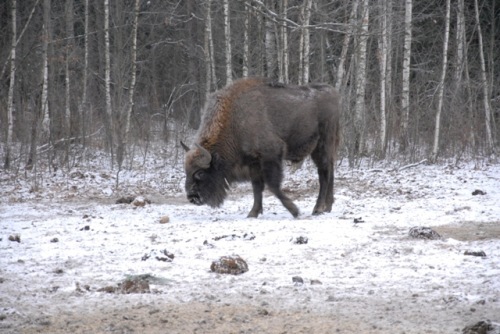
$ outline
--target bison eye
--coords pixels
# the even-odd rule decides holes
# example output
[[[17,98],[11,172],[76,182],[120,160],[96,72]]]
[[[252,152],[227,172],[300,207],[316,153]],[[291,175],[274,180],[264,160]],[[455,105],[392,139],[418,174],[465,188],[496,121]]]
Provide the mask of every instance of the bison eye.
[[[196,172],[193,176],[195,180],[200,181],[204,180],[206,178],[206,174],[205,171],[201,170],[200,170]]]

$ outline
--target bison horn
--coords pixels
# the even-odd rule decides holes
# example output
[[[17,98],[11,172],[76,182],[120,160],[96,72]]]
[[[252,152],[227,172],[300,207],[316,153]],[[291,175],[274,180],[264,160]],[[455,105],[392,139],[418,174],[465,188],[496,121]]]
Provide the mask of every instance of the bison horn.
[[[182,141],[180,141],[180,143],[184,150],[187,152],[189,151],[189,147]]]
[[[196,143],[195,142],[195,146],[200,150],[201,154],[201,155],[198,162],[199,162],[199,166],[203,168],[209,168],[212,158],[210,152],[204,148],[200,145]]]

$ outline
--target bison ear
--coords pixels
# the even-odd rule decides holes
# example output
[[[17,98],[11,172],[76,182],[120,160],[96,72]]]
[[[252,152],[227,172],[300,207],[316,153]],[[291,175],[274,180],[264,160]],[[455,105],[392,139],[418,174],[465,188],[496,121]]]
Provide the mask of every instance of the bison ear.
[[[180,141],[180,143],[184,150],[187,152],[190,150],[188,146],[187,145],[182,142],[184,141]]]

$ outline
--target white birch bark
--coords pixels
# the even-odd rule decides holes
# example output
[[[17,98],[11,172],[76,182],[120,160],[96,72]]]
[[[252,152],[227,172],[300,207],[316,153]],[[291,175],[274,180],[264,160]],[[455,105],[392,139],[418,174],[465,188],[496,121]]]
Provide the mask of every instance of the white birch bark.
[[[392,19],[393,15],[393,1],[387,1],[386,3],[387,37],[387,59],[386,64],[387,62],[386,73],[386,94],[387,98],[386,105],[386,110],[387,116],[388,118],[391,111],[392,100],[393,102],[392,93],[392,45],[393,27],[393,23]]]
[[[106,113],[108,120],[108,141],[109,147],[111,151],[112,161],[113,165],[113,133],[114,129],[113,124],[111,97],[111,71],[110,48],[110,41],[109,18],[109,0],[104,0],[104,20],[105,54],[105,91],[106,109]]]
[[[310,64],[309,60],[310,50],[310,31],[309,27],[311,15],[312,1],[314,0],[305,0],[305,19],[303,32],[304,36],[304,47],[303,52],[304,50],[303,60],[304,64],[303,65],[303,76],[302,83],[306,85],[309,81],[310,73]]]
[[[242,77],[248,77],[249,73],[249,45],[250,13],[250,5],[246,2],[245,2],[244,33],[243,31],[244,36],[243,45],[243,56],[242,73]]]
[[[231,40],[230,17],[229,0],[223,0],[224,20],[224,30],[225,40],[226,72],[226,85],[230,85],[232,82],[232,61]]]
[[[357,57],[356,84],[355,118],[354,120],[355,134],[355,153],[357,154],[362,152],[364,143],[364,136],[365,104],[366,77],[367,51],[368,30],[369,22],[369,0],[363,0],[360,35],[359,38],[359,43]]]
[[[131,115],[133,111],[134,103],[134,95],[136,82],[137,62],[137,40],[138,22],[140,6],[140,0],[135,0],[134,13],[134,17],[132,35],[132,42],[131,61],[132,65],[131,74],[131,83],[130,81],[128,108],[126,114],[125,133],[124,144],[127,144],[129,136],[130,130],[130,125]]]
[[[304,59],[303,61],[304,55],[304,27],[303,29],[305,18],[305,2],[308,0],[304,0],[304,4],[301,8],[300,14],[300,18],[302,25],[301,31],[299,39],[299,60],[298,79],[297,83],[301,85],[303,84],[304,70],[303,65],[304,67]]]
[[[405,28],[403,50],[402,86],[401,104],[402,114],[400,150],[405,152],[408,141],[408,133],[410,109],[410,78],[411,56],[412,32],[412,0],[405,0],[405,22],[404,24]]]
[[[438,89],[438,103],[435,122],[434,141],[432,153],[431,157],[431,161],[435,161],[439,152],[439,143],[441,124],[441,117],[444,99],[444,87],[446,75],[446,71],[448,64],[449,33],[450,27],[450,0],[447,0],[446,3],[445,26],[445,31],[443,47],[442,69],[441,76]]]
[[[42,70],[42,75],[43,79],[42,88],[41,109],[41,113],[40,117],[42,126],[42,133],[49,135],[50,133],[50,116],[48,108],[48,87],[49,83],[48,70],[48,48],[50,36],[50,7],[51,5],[50,0],[44,0],[43,7],[44,22],[43,31],[42,54],[43,61]]]
[[[475,0],[474,3],[478,37],[479,43],[479,50],[481,70],[481,77],[483,93],[483,100],[485,116],[486,141],[487,149],[487,154],[493,153],[493,140],[491,128],[491,108],[489,98],[489,86],[486,73],[486,68],[484,54],[483,42],[479,14],[478,0]]]
[[[210,51],[209,36],[209,32],[211,29],[210,15],[211,5],[210,7],[211,1],[209,0],[206,3],[205,27],[204,38],[204,46],[205,70],[205,99],[208,97],[211,91],[211,62]]]
[[[347,31],[344,36],[343,40],[342,49],[339,61],[335,85],[335,88],[340,91],[341,86],[343,82],[345,70],[345,65],[347,58],[347,54],[351,37],[353,33],[356,22],[356,16],[358,4],[358,0],[354,0],[352,5],[351,12],[349,18],[348,27]]]
[[[208,34],[208,39],[210,55],[210,64],[211,78],[212,82],[211,85],[213,89],[217,89],[217,80],[215,64],[215,59],[214,46],[212,29],[212,25],[211,6],[212,0],[209,0],[208,7],[209,7],[209,11],[207,13],[209,22],[207,23],[209,27]]]
[[[387,74],[387,55],[388,51],[387,47],[388,42],[387,29],[387,0],[380,0],[379,8],[381,9],[381,34],[379,38],[379,56],[380,82],[380,154],[383,155],[385,151],[387,122],[386,117],[386,90],[387,82],[386,78]]]
[[[288,84],[289,80],[289,61],[288,44],[287,21],[286,23],[287,16],[288,4],[288,0],[282,0],[282,12],[283,20],[281,24],[281,36],[282,46],[283,68],[283,82]]]
[[[8,96],[7,111],[7,122],[8,126],[6,142],[5,147],[5,151],[4,168],[9,170],[10,166],[10,157],[13,134],[14,120],[13,121],[14,99],[14,91],[16,68],[16,64],[17,32],[17,22],[16,18],[17,14],[17,0],[12,0],[11,10],[12,22],[12,38],[10,60],[10,76]]]
[[[454,75],[454,81],[458,89],[460,84],[462,77],[464,65],[464,47],[465,37],[464,39],[465,31],[465,23],[464,4],[464,0],[458,0],[457,7],[456,26],[456,61]]]

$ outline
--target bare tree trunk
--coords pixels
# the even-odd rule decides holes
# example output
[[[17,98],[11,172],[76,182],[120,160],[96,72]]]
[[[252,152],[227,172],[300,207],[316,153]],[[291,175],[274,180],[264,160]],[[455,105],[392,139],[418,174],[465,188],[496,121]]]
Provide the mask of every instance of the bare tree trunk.
[[[410,78],[411,56],[412,32],[412,0],[405,0],[405,29],[403,51],[402,85],[401,107],[402,111],[402,115],[400,141],[400,152],[405,152],[407,148],[409,139],[408,135],[410,108]]]
[[[310,43],[310,36],[309,27],[311,14],[312,2],[314,0],[305,0],[301,9],[302,26],[301,31],[299,50],[299,84],[305,84],[309,82],[309,65]]]
[[[232,63],[231,40],[230,17],[229,4],[229,0],[223,0],[224,14],[224,28],[225,40],[226,70],[226,85],[232,84]]]
[[[242,76],[243,77],[248,77],[249,72],[249,40],[250,18],[250,5],[246,2],[245,2],[244,25],[244,30],[243,53]]]
[[[443,48],[443,54],[442,69],[440,81],[438,89],[438,104],[437,108],[435,124],[434,141],[432,153],[431,157],[431,161],[435,161],[439,152],[439,142],[441,123],[441,116],[444,99],[444,87],[446,75],[446,71],[448,64],[448,53],[449,41],[450,19],[450,0],[446,0],[445,32]]]
[[[17,32],[17,22],[16,18],[17,14],[17,0],[12,0],[11,16],[12,24],[12,39],[10,61],[10,76],[8,96],[7,113],[7,118],[8,128],[6,141],[5,148],[5,152],[4,169],[10,169],[11,156],[10,158],[12,142],[14,122],[13,118],[14,102],[14,91],[16,68],[16,64]]]
[[[495,56],[498,51],[496,44],[497,29],[496,24],[497,20],[499,20],[498,15],[498,11],[495,6],[499,4],[494,0],[492,0],[491,17],[490,35],[489,60],[489,67],[490,71],[489,76],[489,87],[490,91],[488,96],[492,97],[495,84],[495,79],[496,58]],[[492,130],[492,137],[493,145],[498,144],[498,125],[499,127],[498,121],[500,121],[500,117],[495,117],[491,120]],[[492,117],[493,115],[493,109],[492,111]]]
[[[357,10],[358,4],[358,0],[354,0],[352,6],[348,24],[348,29],[344,36],[340,58],[337,73],[335,86],[337,90],[340,90],[341,86],[343,82],[345,70],[345,65],[347,58],[347,54],[349,46],[350,40],[354,30]]]
[[[465,31],[465,21],[464,4],[464,0],[458,0],[457,7],[457,14],[456,21],[457,19],[456,28],[456,53],[454,77],[454,81],[457,89],[460,87],[464,66],[464,49],[465,37],[464,39]]]
[[[388,144],[391,139],[391,131],[392,127],[389,126],[391,118],[392,113],[394,109],[393,105],[394,105],[395,100],[393,96],[393,68],[392,62],[393,58],[393,1],[387,1],[386,13],[387,25],[387,48],[386,75],[386,103],[387,131],[386,138],[385,151],[387,151]],[[398,73],[395,69],[394,73]]]
[[[355,118],[354,123],[354,152],[356,156],[363,151],[364,143],[364,133],[365,111],[365,100],[366,78],[367,54],[368,27],[369,23],[369,0],[363,0],[361,24],[357,57],[356,86]]]
[[[210,55],[211,81],[213,89],[217,89],[217,78],[215,64],[215,59],[214,46],[212,30],[211,8],[211,6],[212,0],[209,0],[207,4],[208,8],[208,13],[207,11],[208,19],[208,25],[209,29],[207,32],[208,36],[208,40]]]
[[[51,29],[50,24],[50,16],[51,0],[44,0],[43,6],[44,16],[43,41],[42,45],[43,53],[43,74],[42,97],[41,106],[42,114],[41,112],[42,132],[45,134],[50,134],[50,116],[48,106],[48,86],[49,82],[48,65],[48,49]]]
[[[42,40],[42,91],[39,109],[34,111],[34,115],[31,132],[30,147],[26,164],[26,169],[31,169],[37,163],[37,151],[38,139],[41,125],[42,134],[49,138],[50,138],[50,115],[48,109],[48,52],[49,40],[51,36],[50,31],[50,11],[51,5],[50,0],[43,0],[43,17]]]
[[[132,65],[131,74],[131,80],[129,88],[129,96],[128,107],[126,112],[125,131],[122,139],[119,144],[117,155],[118,168],[121,169],[124,158],[128,144],[130,133],[130,124],[131,116],[133,111],[134,103],[134,96],[136,81],[137,61],[137,40],[138,22],[140,6],[140,0],[135,0],[134,13],[134,17],[132,33],[132,40],[131,61]]]
[[[386,106],[387,66],[388,43],[387,28],[387,0],[379,0],[380,4],[381,16],[381,35],[379,39],[379,56],[380,78],[380,145],[379,156],[382,157],[385,155],[386,143],[387,123],[386,114]]]
[[[64,157],[64,163],[67,163],[69,158],[69,151],[71,132],[71,101],[70,68],[70,61],[74,47],[73,39],[74,37],[74,30],[73,26],[74,22],[73,7],[73,0],[66,0],[65,15],[66,35],[65,70],[65,102],[64,129],[63,133],[67,139],[65,144],[66,150]]]
[[[492,135],[491,126],[491,108],[489,98],[489,93],[490,91],[486,73],[486,68],[484,54],[483,42],[480,21],[479,13],[478,0],[475,0],[474,3],[475,9],[475,13],[479,43],[479,50],[481,70],[481,77],[483,92],[483,100],[485,115],[486,142],[487,148],[487,154],[493,153],[494,149],[493,139]]]
[[[264,44],[266,52],[266,60],[267,78],[275,78],[277,73],[277,53],[276,32],[274,23],[270,16],[264,16],[264,21],[265,35]],[[274,0],[266,1],[266,8],[274,12]]]
[[[19,43],[27,28],[30,22],[37,7],[40,0],[36,0],[35,4],[33,6],[29,16],[21,32],[17,38],[16,45]],[[9,56],[6,60],[3,66],[2,65],[2,69],[0,72],[0,78],[3,78],[7,65],[10,64],[10,56],[12,55],[9,55]]]
[[[111,167],[113,168],[114,163],[113,134],[114,131],[111,98],[111,70],[110,49],[110,45],[109,14],[109,0],[104,0],[104,22],[105,44],[105,85],[106,107],[107,129],[108,145],[110,150],[111,158]]]
[[[89,42],[88,38],[89,32],[89,0],[85,0],[84,3],[84,65],[82,83],[82,97],[79,106],[79,114],[81,121],[83,146],[85,151],[86,125],[86,118],[87,112],[86,108],[87,100],[88,71],[89,63]]]
[[[281,34],[282,48],[282,52],[283,62],[282,60],[283,68],[283,82],[288,84],[289,80],[289,63],[288,44],[287,21],[286,23],[287,16],[288,4],[288,0],[282,0],[282,17],[283,19],[281,25]]]
[[[204,43],[205,70],[205,98],[207,98],[211,91],[212,74],[211,69],[210,41],[209,36],[211,33],[211,0],[207,0],[205,4],[206,6],[205,24]]]
[[[309,82],[310,76],[310,61],[309,63],[310,57],[310,31],[309,27],[311,15],[311,11],[312,5],[313,0],[306,0],[305,17],[304,42],[304,58],[303,56],[304,66],[303,64],[304,72],[303,83],[306,84]]]

